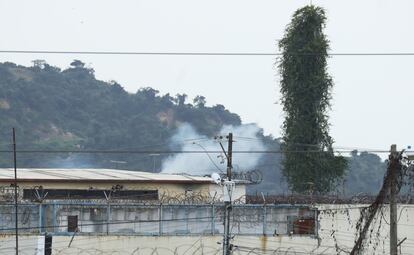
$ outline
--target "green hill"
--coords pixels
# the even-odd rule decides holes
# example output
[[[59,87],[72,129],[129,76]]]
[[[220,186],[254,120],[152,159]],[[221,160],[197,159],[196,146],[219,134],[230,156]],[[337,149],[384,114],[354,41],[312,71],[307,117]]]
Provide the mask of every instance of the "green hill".
[[[11,150],[11,128],[15,126],[17,134],[17,145],[20,150],[172,150],[170,139],[183,123],[188,123],[201,135],[212,138],[226,125],[239,126],[243,123],[238,115],[227,110],[223,105],[207,106],[204,96],[198,96],[190,102],[185,94],[173,95],[160,95],[158,91],[152,88],[141,88],[134,94],[126,92],[118,82],[104,82],[95,78],[93,69],[87,67],[79,60],[72,62],[70,68],[63,70],[49,65],[43,61],[35,61],[32,67],[19,66],[12,63],[0,63],[0,150]],[[149,171],[160,171],[162,160],[169,155],[94,153],[18,153],[18,167],[93,167],[118,168]],[[375,192],[379,187],[385,165],[376,155],[354,153],[350,156],[345,187],[352,192]],[[257,168],[263,172],[264,181],[261,185],[251,187],[250,191],[262,191],[272,193],[287,193],[287,186],[282,177],[280,169],[281,154],[267,154],[261,157]],[[258,137],[268,150],[281,150],[278,140],[259,132]],[[3,152],[0,156],[0,167],[12,167],[12,154]],[[364,180],[359,178],[361,172],[370,177]]]
[[[167,149],[167,141],[177,127],[183,122],[187,122],[194,126],[200,134],[212,136],[218,132],[223,125],[240,125],[241,121],[239,116],[228,111],[221,104],[210,107],[205,106],[205,99],[199,95],[194,101],[194,105],[187,103],[185,94],[173,97],[168,94],[162,96],[155,90],[151,88],[142,88],[134,94],[127,93],[117,82],[104,82],[95,79],[93,70],[84,67],[83,63],[79,61],[74,61],[69,69],[61,70],[41,62],[32,67],[17,66],[11,63],[0,64],[0,111],[1,115],[0,130],[1,144],[4,149],[10,141],[10,131],[12,127],[16,128],[19,149],[92,149],[96,150],[127,149],[134,149],[143,148],[157,150]],[[114,155],[102,157],[102,155],[89,155],[80,157],[88,165],[92,165],[96,167],[114,167],[110,160],[124,160],[129,162],[122,167],[130,169],[145,169],[153,168],[152,160],[148,156]],[[55,155],[34,155],[39,158],[20,159],[19,164],[34,166],[50,166],[51,162],[57,162]],[[8,163],[3,159],[3,165]],[[60,155],[64,158],[69,155]]]

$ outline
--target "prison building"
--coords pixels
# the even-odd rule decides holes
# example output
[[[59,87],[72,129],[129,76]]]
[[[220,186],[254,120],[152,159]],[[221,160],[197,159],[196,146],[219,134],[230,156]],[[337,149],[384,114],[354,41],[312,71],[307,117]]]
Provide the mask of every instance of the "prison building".
[[[172,174],[153,173],[138,171],[133,171],[110,169],[56,169],[18,168],[17,173],[18,195],[20,201],[40,202],[50,200],[85,200],[97,202],[102,202],[130,201],[148,203],[206,203],[222,201],[223,194],[222,187],[213,182],[210,177]],[[1,168],[0,173],[0,201],[14,201],[14,168]],[[245,183],[238,181],[232,199],[244,204],[246,190]]]
[[[86,244],[88,249],[106,251],[102,253],[112,253],[116,251],[123,254],[144,254],[170,254],[144,250],[145,246],[156,247],[171,247],[175,254],[184,254],[189,252],[189,247],[181,248],[186,243],[206,243],[216,249],[223,247],[217,243],[223,239],[226,206],[222,200],[223,189],[209,177],[200,177],[185,175],[175,175],[108,169],[18,169],[18,191],[19,200],[16,208],[13,202],[14,180],[14,169],[0,169],[0,241],[6,245],[2,249],[2,254],[14,254],[14,249],[9,252],[8,247],[14,247],[13,236],[17,225],[21,245],[19,249],[21,253],[40,254],[41,249],[52,251],[52,254],[78,254]],[[261,245],[266,246],[279,243],[282,239],[290,241],[292,236],[307,242],[318,239],[318,216],[316,208],[300,205],[244,204],[246,183],[237,182],[232,200],[239,201],[232,206],[231,215],[231,227],[232,235],[252,239]],[[191,254],[202,254],[196,250],[191,250]],[[126,244],[131,241],[133,245]]]

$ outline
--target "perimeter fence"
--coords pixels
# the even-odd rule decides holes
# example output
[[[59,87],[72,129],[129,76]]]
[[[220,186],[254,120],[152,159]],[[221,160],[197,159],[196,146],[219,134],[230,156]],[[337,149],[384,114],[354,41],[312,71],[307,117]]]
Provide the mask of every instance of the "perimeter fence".
[[[186,205],[167,205],[163,204],[155,205],[128,204],[77,203],[59,202],[18,204],[18,227],[19,233],[49,233],[67,235],[75,234],[124,235],[170,236],[175,235],[223,235],[224,204]],[[239,235],[317,235],[318,223],[316,209],[308,206],[292,205],[247,205],[234,205],[231,211],[232,233]],[[13,204],[0,204],[0,234],[15,233],[15,213]]]

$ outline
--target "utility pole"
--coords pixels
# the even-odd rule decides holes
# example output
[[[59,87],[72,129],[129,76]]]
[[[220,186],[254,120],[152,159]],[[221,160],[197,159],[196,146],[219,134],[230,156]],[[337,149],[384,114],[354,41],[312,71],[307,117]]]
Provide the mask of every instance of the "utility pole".
[[[231,237],[230,229],[230,225],[232,205],[232,194],[234,187],[234,183],[231,179],[232,171],[232,152],[233,138],[233,134],[229,133],[227,137],[228,141],[227,160],[227,179],[224,183],[224,199],[225,207],[224,214],[225,212],[224,219],[224,226],[223,255],[230,255],[232,248],[230,242],[230,235]]]
[[[13,137],[13,147],[14,175],[14,195],[15,215],[15,235],[16,251],[16,255],[18,255],[19,251],[18,250],[19,246],[18,245],[18,201],[18,196],[17,177],[17,166],[16,147],[15,128],[12,129]]]
[[[396,200],[397,188],[397,171],[399,170],[400,162],[399,154],[397,151],[397,146],[395,145],[391,145],[391,149],[389,158],[390,162],[389,166],[391,175],[390,176],[390,233],[390,255],[398,255],[398,251],[397,222],[397,204]]]

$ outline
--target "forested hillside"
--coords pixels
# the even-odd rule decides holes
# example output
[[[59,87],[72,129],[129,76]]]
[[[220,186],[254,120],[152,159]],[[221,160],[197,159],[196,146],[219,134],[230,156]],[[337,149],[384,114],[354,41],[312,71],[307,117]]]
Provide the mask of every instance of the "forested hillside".
[[[200,134],[207,137],[213,137],[226,125],[239,126],[243,123],[238,115],[229,111],[222,105],[207,106],[205,97],[199,96],[190,100],[185,94],[171,95],[160,95],[158,91],[149,87],[139,89],[136,93],[128,93],[116,81],[106,82],[95,79],[94,70],[86,67],[80,60],[73,61],[70,68],[63,70],[38,60],[30,67],[19,66],[12,63],[0,63],[0,150],[11,150],[11,128],[16,127],[18,150],[171,150],[170,138],[183,123],[188,123]],[[129,153],[118,154],[108,153],[19,153],[18,158],[18,167],[93,167],[118,168],[148,171],[160,171],[162,160],[169,155],[156,155]],[[361,192],[377,192],[386,165],[375,155],[355,152],[349,159],[349,167],[347,171],[344,185],[350,193]],[[280,154],[265,154],[256,167],[264,173],[264,182],[259,186],[250,187],[252,192],[256,190],[272,193],[288,193],[280,171]],[[269,150],[280,150],[280,145],[278,140],[259,132],[257,136]],[[8,167],[12,166],[12,154],[3,152],[0,156],[0,167]],[[366,176],[371,178],[360,178],[361,173]]]
[[[19,149],[68,149],[121,150],[134,149],[163,150],[167,149],[169,138],[180,123],[188,122],[196,128],[199,133],[212,136],[224,125],[241,125],[239,115],[231,113],[221,105],[206,108],[203,96],[195,98],[193,104],[187,103],[185,94],[173,96],[168,94],[160,96],[154,88],[141,88],[134,94],[127,93],[117,82],[104,82],[95,79],[93,69],[86,68],[82,62],[74,61],[69,69],[63,71],[42,62],[28,68],[9,63],[0,64],[0,86],[1,90],[0,103],[1,117],[0,128],[2,144],[10,142],[10,127],[16,127]],[[112,161],[127,161],[122,167],[130,169],[153,169],[152,157],[140,155],[81,155],[78,160],[66,160],[70,163],[82,166],[113,167]],[[60,164],[53,155],[38,155],[27,160],[23,159],[19,160],[20,166],[51,166],[50,164]],[[61,155],[64,163],[65,157],[73,157],[77,155]]]

